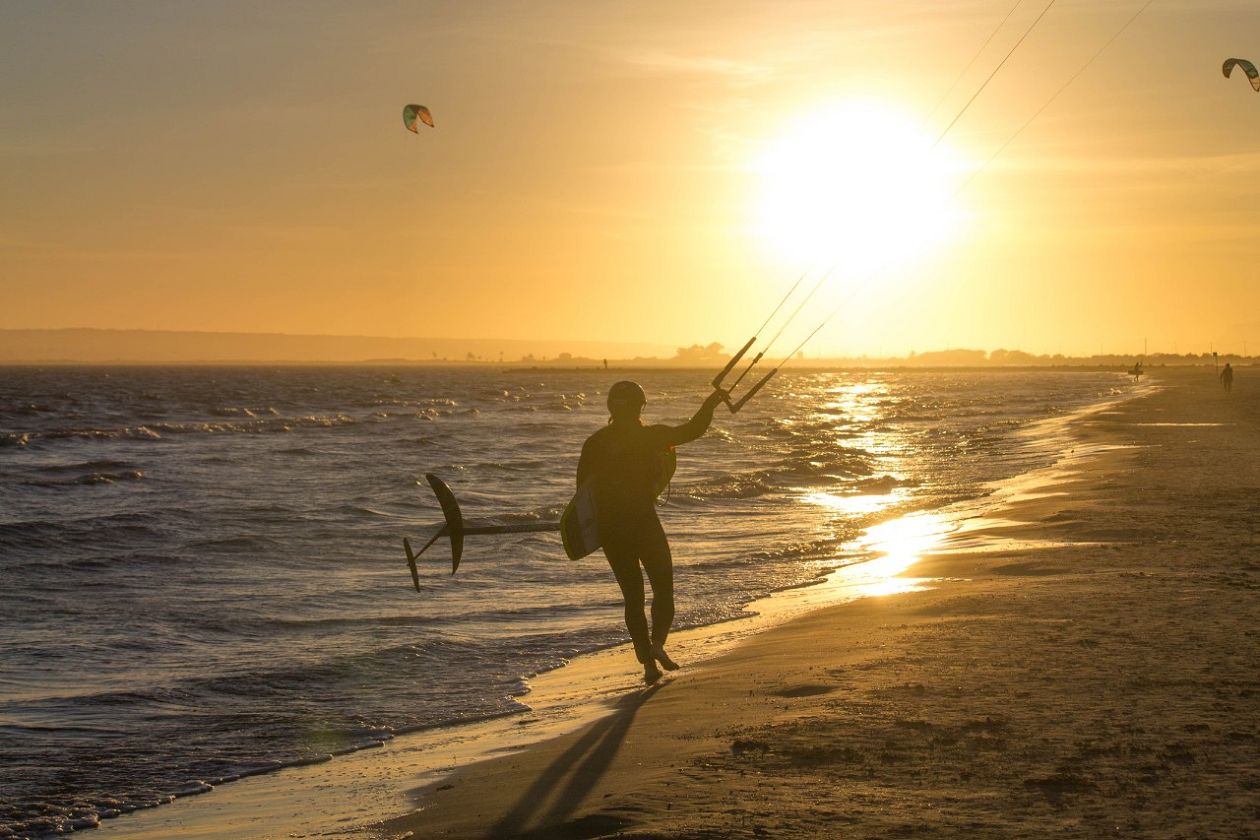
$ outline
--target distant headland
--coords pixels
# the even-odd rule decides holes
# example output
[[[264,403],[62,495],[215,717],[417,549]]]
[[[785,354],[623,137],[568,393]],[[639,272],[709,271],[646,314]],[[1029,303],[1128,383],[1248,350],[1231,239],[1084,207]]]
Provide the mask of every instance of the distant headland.
[[[560,340],[417,338],[260,333],[71,328],[0,330],[0,364],[166,364],[330,364],[507,366],[528,368],[657,367],[714,367],[729,358],[730,349],[718,343],[672,348],[662,344]],[[897,356],[799,357],[799,363],[812,367],[909,367],[913,368],[1056,367],[1130,367],[1140,359],[1146,367],[1232,363],[1246,365],[1255,363],[1255,357],[1229,353],[1101,353],[1087,356],[1037,355],[1018,350],[944,349]]]

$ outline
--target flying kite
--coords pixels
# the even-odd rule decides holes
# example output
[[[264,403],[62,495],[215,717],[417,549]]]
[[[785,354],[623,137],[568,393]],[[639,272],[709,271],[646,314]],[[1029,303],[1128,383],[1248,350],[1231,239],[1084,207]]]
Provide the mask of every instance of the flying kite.
[[[422,105],[412,104],[407,104],[403,110],[403,120],[405,128],[414,133],[418,133],[418,121],[422,122],[430,127],[434,127],[434,123],[432,117],[428,108]],[[1255,72],[1253,66],[1251,72]]]
[[[1251,85],[1256,92],[1260,92],[1260,72],[1252,62],[1244,59],[1234,58],[1230,58],[1225,61],[1222,67],[1223,74],[1226,78],[1230,78],[1231,72],[1236,65],[1245,71]]]

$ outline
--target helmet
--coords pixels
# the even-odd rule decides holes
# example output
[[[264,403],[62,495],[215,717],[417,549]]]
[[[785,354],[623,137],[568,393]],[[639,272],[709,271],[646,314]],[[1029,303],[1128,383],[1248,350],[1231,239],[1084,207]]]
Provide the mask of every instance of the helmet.
[[[613,384],[609,389],[607,398],[609,409],[613,409],[614,405],[638,408],[646,404],[647,400],[643,388],[633,381],[620,381]]]

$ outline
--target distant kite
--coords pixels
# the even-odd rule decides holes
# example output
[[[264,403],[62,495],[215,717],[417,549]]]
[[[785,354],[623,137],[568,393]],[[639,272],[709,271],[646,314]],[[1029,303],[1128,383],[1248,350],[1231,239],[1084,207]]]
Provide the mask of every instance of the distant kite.
[[[414,133],[418,133],[417,121],[422,122],[430,127],[434,127],[434,123],[432,117],[428,108],[422,105],[412,104],[407,104],[403,110],[403,120],[405,128]],[[1251,71],[1254,72],[1254,66]]]
[[[1227,79],[1236,65],[1244,70],[1249,80],[1251,85],[1256,92],[1260,92],[1260,72],[1252,62],[1244,59],[1234,58],[1230,58],[1225,61],[1222,67],[1223,74]]]

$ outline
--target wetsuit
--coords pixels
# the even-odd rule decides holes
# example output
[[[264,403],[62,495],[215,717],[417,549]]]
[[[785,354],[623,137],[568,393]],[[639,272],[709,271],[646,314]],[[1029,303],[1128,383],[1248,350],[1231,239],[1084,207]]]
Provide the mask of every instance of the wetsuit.
[[[604,551],[625,600],[625,618],[639,662],[652,662],[651,644],[663,644],[670,630],[674,614],[672,558],[669,545],[656,513],[655,501],[662,476],[663,458],[668,448],[698,439],[708,428],[721,395],[711,396],[691,420],[679,426],[615,422],[591,435],[583,446],[577,472],[577,483],[580,488],[589,477],[594,479],[598,527]],[[645,592],[641,564],[653,589],[651,633],[644,614]]]

